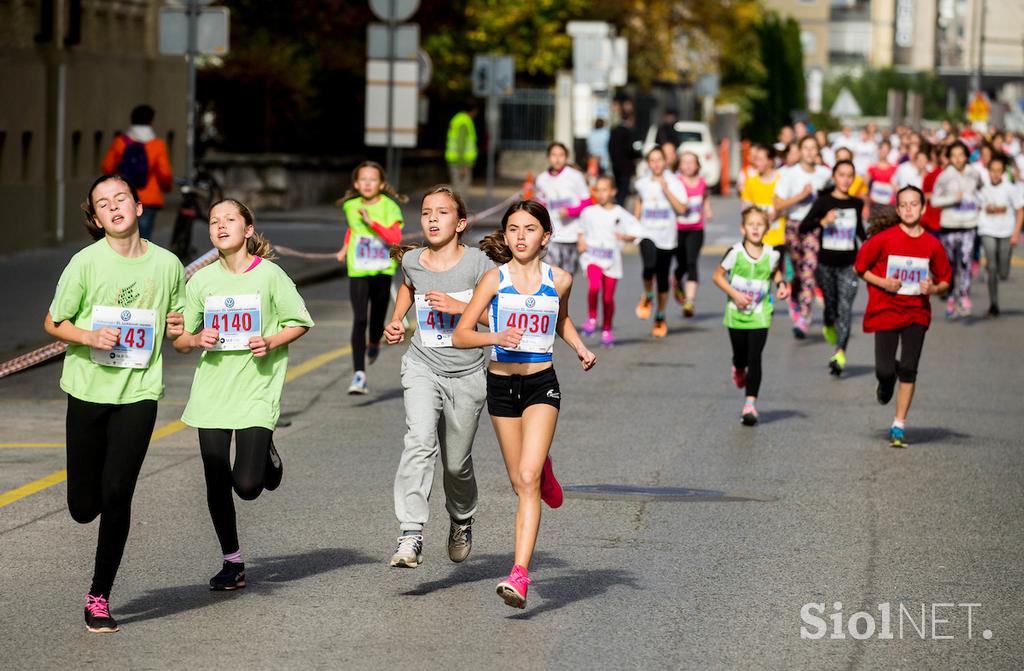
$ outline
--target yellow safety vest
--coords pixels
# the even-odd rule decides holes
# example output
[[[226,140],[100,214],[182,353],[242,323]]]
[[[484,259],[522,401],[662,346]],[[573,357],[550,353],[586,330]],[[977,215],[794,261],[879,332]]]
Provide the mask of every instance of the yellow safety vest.
[[[445,157],[447,163],[464,164],[473,164],[477,157],[477,141],[475,127],[472,117],[464,111],[456,114],[449,124]],[[459,134],[465,128],[465,145],[464,150],[460,152],[459,141]]]

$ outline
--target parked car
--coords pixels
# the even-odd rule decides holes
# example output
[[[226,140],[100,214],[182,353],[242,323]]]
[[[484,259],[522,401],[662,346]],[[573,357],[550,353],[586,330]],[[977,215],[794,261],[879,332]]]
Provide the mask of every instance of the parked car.
[[[678,139],[677,154],[691,152],[697,155],[701,164],[700,174],[711,188],[717,188],[721,177],[721,165],[718,148],[714,144],[709,126],[705,123],[693,121],[679,121],[672,125]],[[644,157],[655,145],[655,140],[658,129],[658,125],[651,125],[640,148]],[[638,176],[648,173],[645,162],[641,161],[638,167]]]

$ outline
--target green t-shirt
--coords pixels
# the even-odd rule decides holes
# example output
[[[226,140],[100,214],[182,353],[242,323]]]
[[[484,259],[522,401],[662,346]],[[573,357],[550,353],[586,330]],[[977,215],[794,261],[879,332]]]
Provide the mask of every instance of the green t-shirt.
[[[346,260],[348,277],[362,277],[382,274],[394,275],[398,263],[390,259],[390,248],[371,227],[364,222],[359,210],[366,208],[371,221],[377,222],[386,228],[396,226],[401,229],[403,225],[403,218],[401,210],[395,201],[382,194],[377,203],[369,205],[359,196],[344,201],[343,208],[351,235]]]
[[[204,350],[199,361],[182,421],[190,426],[199,428],[240,429],[254,427],[275,428],[280,414],[280,399],[288,364],[288,350],[286,346],[273,349],[265,357],[255,358],[248,349],[228,351]],[[257,266],[242,274],[232,274],[218,261],[197,272],[187,284],[184,317],[186,332],[195,333],[204,328],[204,309],[207,299],[213,297],[211,303],[230,305],[236,300],[241,304],[245,297],[258,296],[260,333],[265,338],[291,326],[313,327],[313,322],[293,282],[278,265],[263,259]],[[219,328],[223,335],[229,331]]]
[[[68,320],[80,329],[93,330],[93,307],[105,308],[99,312],[115,313],[132,323],[147,311],[152,311],[152,324],[122,329],[122,343],[128,348],[128,340],[137,352],[151,350],[147,364],[138,368],[101,365],[93,360],[115,359],[115,352],[103,353],[80,344],[68,344],[60,384],[64,391],[78,399],[92,403],[127,404],[143,400],[158,400],[164,393],[161,346],[163,340],[167,312],[181,312],[184,302],[184,270],[175,255],[148,241],[145,253],[138,258],[125,258],[112,249],[105,237],[78,252],[62,272],[49,312],[56,323]]]
[[[773,304],[770,290],[772,276],[778,266],[781,254],[768,245],[764,245],[760,256],[756,259],[750,257],[741,241],[728,250],[720,264],[728,273],[727,277],[732,286],[752,299],[751,305],[741,310],[729,297],[723,323],[730,329],[766,329],[770,327],[773,313]]]

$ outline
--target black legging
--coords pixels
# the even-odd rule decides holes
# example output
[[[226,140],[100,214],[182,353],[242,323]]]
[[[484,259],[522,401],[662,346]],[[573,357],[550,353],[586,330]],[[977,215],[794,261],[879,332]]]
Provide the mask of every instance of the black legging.
[[[688,281],[699,282],[699,258],[704,239],[704,230],[679,230],[678,235],[678,245],[675,252],[676,264],[674,275],[678,285],[682,286],[684,275]]]
[[[350,294],[353,311],[353,323],[351,339],[353,366],[354,371],[364,371],[367,336],[367,329],[369,325],[369,342],[378,344],[382,338],[390,297],[390,291],[392,276],[382,275],[349,278]]]
[[[672,250],[658,249],[654,242],[648,239],[642,239],[639,245],[643,266],[643,280],[649,280],[656,277],[658,293],[667,293],[669,289],[669,276],[673,254]]]
[[[876,378],[881,382],[892,383],[896,378],[905,383],[916,383],[917,370],[927,327],[914,323],[897,330],[883,330],[875,333]],[[897,362],[897,345],[902,342],[902,350]]]
[[[156,420],[157,402],[153,399],[127,404],[101,404],[84,401],[69,395],[66,419],[67,491],[69,512],[75,521],[86,525],[99,515],[100,521],[93,577],[90,594],[108,598],[121,560],[130,528],[132,499],[140,470],[146,454]]]
[[[729,328],[728,330],[733,352],[733,365],[739,370],[746,369],[746,396],[758,397],[762,374],[762,353],[765,346],[768,334],[768,329],[735,329]]]
[[[264,481],[273,432],[263,426],[234,430],[236,451],[234,466],[230,463],[230,448],[232,429],[198,429],[199,439],[207,488],[207,501],[214,527],[224,554],[230,554],[239,550],[236,519],[232,493],[233,489],[243,500],[252,500],[258,497],[264,488]]]

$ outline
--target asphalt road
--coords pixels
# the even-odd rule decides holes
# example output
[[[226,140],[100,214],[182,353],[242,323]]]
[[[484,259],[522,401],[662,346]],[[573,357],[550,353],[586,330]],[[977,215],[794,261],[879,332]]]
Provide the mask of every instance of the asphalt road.
[[[388,348],[369,372],[371,396],[348,397],[350,315],[345,280],[335,279],[302,287],[317,326],[292,348],[292,373],[282,403],[292,425],[276,432],[286,474],[281,489],[237,505],[250,585],[238,593],[210,593],[205,583],[220,567],[218,547],[208,516],[195,432],[177,429],[195,359],[166,354],[167,392],[135,499],[133,528],[111,603],[123,631],[108,637],[86,633],[81,614],[95,547],[96,525],[77,526],[66,512],[65,486],[59,483],[0,507],[0,592],[8,614],[0,649],[2,668],[263,669],[534,668],[1021,668],[1024,552],[1020,382],[1024,287],[1019,267],[1003,290],[1003,319],[950,323],[937,319],[926,341],[906,450],[892,450],[884,438],[893,411],[875,403],[871,339],[859,330],[862,288],[846,376],[838,381],[827,374],[828,347],[819,336],[795,343],[779,314],[767,345],[760,425],[749,429],[737,421],[743,394],[729,382],[729,346],[721,320],[723,297],[707,280],[701,287],[696,318],[684,321],[674,305],[668,338],[654,342],[631,312],[639,290],[639,258],[630,254],[618,293],[617,348],[599,351],[597,368],[584,374],[564,344],[555,350],[564,403],[552,455],[564,485],[634,487],[569,492],[564,507],[544,515],[526,611],[508,609],[493,590],[511,567],[514,499],[489,422],[485,417],[473,452],[482,496],[473,552],[463,565],[448,562],[443,494],[435,490],[422,567],[410,571],[387,568],[397,530],[390,494],[405,425],[398,371],[402,347]],[[0,496],[63,469],[64,400],[57,386],[60,367],[51,363],[0,381]],[[737,203],[717,199],[709,249],[735,239]],[[857,641],[845,627],[858,610],[872,615],[873,636]],[[801,638],[820,631],[800,614],[807,603],[823,603],[824,638]],[[572,314],[582,320],[585,293],[581,282],[574,291]],[[891,608],[890,639],[880,638],[884,609]],[[700,270],[708,281],[717,256],[707,254]],[[842,639],[830,639],[837,601]],[[985,306],[984,285],[977,283],[975,303]],[[867,631],[866,616],[855,616],[856,632]]]

